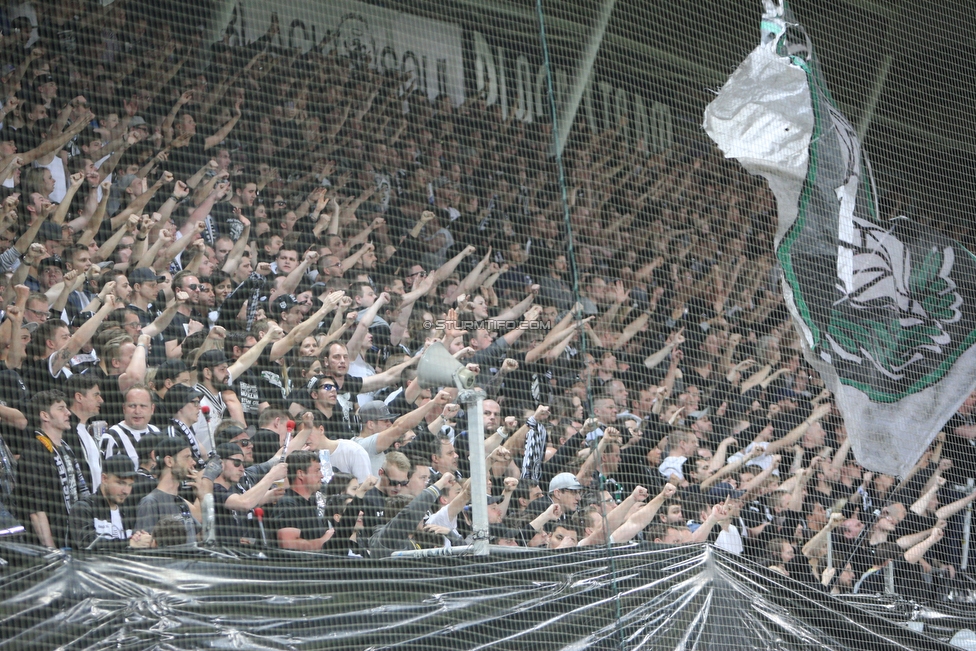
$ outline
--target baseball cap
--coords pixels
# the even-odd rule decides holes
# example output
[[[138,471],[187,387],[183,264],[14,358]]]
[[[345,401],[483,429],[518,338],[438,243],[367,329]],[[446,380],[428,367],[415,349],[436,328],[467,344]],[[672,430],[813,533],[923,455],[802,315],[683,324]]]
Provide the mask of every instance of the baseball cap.
[[[105,460],[102,465],[102,472],[107,475],[113,475],[120,478],[127,478],[136,476],[135,465],[130,457],[125,454],[118,454],[110,457]]]
[[[161,436],[157,437],[155,448],[157,464],[161,466],[164,458],[168,456],[175,457],[181,451],[190,447],[190,443],[183,434],[178,436]]]
[[[512,539],[518,541],[521,534],[519,530],[506,527],[505,526],[496,524],[496,525],[489,525],[489,541],[492,542],[500,538]]]
[[[245,432],[248,431],[236,425],[229,425],[222,428],[214,435],[218,444],[225,443],[230,443],[232,439]],[[241,447],[237,445],[238,449]]]
[[[53,75],[49,74],[44,74],[37,76],[34,80],[34,87],[36,88],[42,85],[49,83],[56,83],[56,80]]]
[[[293,296],[289,295],[282,295],[270,302],[269,307],[272,315],[279,315],[294,307],[299,305]]]
[[[59,267],[63,272],[66,268],[66,265],[61,257],[57,255],[44,258],[38,262],[37,267],[38,271],[48,267],[54,266]]]
[[[169,413],[174,414],[184,407],[188,403],[203,396],[203,393],[189,386],[181,384],[176,384],[167,391],[164,399],[164,403],[168,408]]]
[[[127,275],[128,282],[132,285],[139,283],[154,282],[158,282],[158,277],[154,271],[147,267],[141,267],[131,270]]]
[[[222,350],[212,349],[200,354],[195,365],[196,368],[212,368],[231,361]]]
[[[222,443],[217,446],[216,451],[217,455],[222,459],[227,459],[234,455],[242,455],[242,448],[236,444],[227,442],[229,443]]]
[[[161,385],[166,380],[175,380],[181,374],[189,370],[185,363],[179,359],[170,359],[160,364],[156,371],[155,378],[157,385]]]
[[[129,123],[129,129],[141,126],[146,126],[147,124],[144,118],[140,116],[134,116]]]
[[[582,490],[583,486],[579,482],[573,474],[567,472],[556,474],[549,483],[549,494],[557,490]]]
[[[156,448],[156,443],[165,435],[150,433],[145,434],[136,442],[135,447],[136,452],[141,463],[149,462],[150,455]]]
[[[363,422],[370,421],[377,421],[394,420],[397,416],[390,412],[389,408],[383,401],[373,400],[362,406],[359,411],[360,420]]]

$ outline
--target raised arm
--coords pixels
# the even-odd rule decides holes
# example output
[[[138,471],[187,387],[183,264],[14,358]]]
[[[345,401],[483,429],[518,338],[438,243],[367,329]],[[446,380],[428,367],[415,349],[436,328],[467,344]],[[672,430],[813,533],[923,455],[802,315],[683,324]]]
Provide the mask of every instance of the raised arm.
[[[268,345],[280,340],[284,337],[284,331],[276,324],[272,323],[269,327],[268,331],[246,352],[228,368],[229,375],[235,379],[239,377],[257,362],[264,350]]]
[[[65,365],[69,363],[71,358],[79,352],[84,344],[88,342],[94,336],[101,324],[111,311],[117,307],[114,295],[109,295],[100,309],[73,334],[67,343],[57,351],[51,360],[50,367],[51,373],[57,374]]]
[[[365,338],[369,328],[378,314],[380,309],[389,302],[389,295],[383,291],[374,301],[373,305],[368,308],[363,314],[359,320],[356,329],[347,344],[347,348],[350,359],[355,359],[360,352],[365,341]]]
[[[413,365],[419,361],[419,357],[412,357],[390,368],[383,372],[364,378],[363,377],[362,392],[367,393],[390,385],[398,381],[403,370]]]
[[[636,511],[619,527],[611,533],[613,543],[622,543],[627,542],[650,524],[665,501],[676,493],[677,489],[673,484],[667,483],[660,493],[653,498],[645,505]]]

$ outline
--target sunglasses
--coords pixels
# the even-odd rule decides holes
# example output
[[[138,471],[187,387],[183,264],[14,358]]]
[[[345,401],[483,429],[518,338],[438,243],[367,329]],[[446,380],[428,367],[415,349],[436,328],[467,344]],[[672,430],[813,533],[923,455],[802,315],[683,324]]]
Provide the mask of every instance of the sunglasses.
[[[336,391],[338,387],[334,384],[323,384],[318,387],[321,390],[332,391]]]
[[[183,287],[192,291],[197,291],[200,287],[201,289],[201,285],[195,284],[188,284]]]
[[[239,446],[243,448],[249,447],[253,444],[252,443],[251,439],[247,438],[246,439],[242,439],[235,441],[233,441],[239,445]]]
[[[392,487],[398,487],[402,488],[407,486],[410,480],[394,480],[387,478],[388,484]]]
[[[241,467],[245,464],[242,460],[230,458],[225,460],[230,462],[235,466],[233,467],[239,468]]]

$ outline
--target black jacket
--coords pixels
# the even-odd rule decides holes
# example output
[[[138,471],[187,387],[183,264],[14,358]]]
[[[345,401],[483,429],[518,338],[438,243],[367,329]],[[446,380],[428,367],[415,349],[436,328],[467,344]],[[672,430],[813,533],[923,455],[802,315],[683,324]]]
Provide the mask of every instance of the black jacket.
[[[104,496],[99,492],[94,495],[88,495],[79,499],[73,506],[69,516],[69,544],[75,550],[95,549],[103,551],[119,550],[128,547],[128,540],[132,534],[135,522],[135,514],[127,508],[129,504],[123,504],[119,509],[123,526],[122,530],[112,523],[112,515],[110,507]],[[96,541],[100,534],[111,538]]]

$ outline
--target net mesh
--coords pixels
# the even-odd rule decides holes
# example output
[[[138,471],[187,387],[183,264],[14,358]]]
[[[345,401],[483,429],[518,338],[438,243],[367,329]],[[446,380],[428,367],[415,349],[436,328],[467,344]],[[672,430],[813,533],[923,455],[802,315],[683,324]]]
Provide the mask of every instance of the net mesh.
[[[976,462],[971,347],[976,339],[972,159],[972,6],[805,0],[785,9],[776,3],[511,0],[151,3],[29,2],[9,7],[0,22],[3,319],[0,336],[0,598],[5,648],[529,648],[940,648],[971,639],[973,584],[967,571]]]

